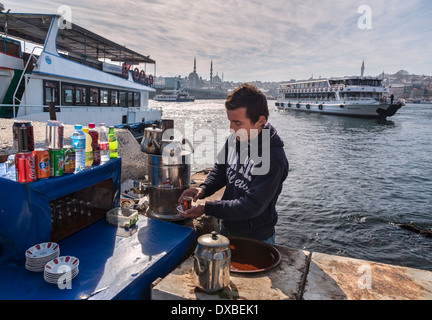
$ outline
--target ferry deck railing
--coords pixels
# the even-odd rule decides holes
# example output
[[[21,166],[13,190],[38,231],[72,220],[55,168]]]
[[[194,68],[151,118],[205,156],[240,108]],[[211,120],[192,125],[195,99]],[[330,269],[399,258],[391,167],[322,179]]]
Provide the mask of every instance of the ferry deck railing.
[[[137,111],[141,110],[152,111],[161,111],[162,107],[157,106],[149,108],[143,108],[143,109],[135,107],[125,108],[117,106],[60,106],[56,105],[55,108],[61,108],[61,110],[65,112],[84,111],[88,112],[89,111],[101,111],[99,112],[115,111],[119,109],[137,109]],[[0,104],[0,109],[8,107],[8,108],[13,107],[13,117],[15,118],[17,115],[17,108],[25,108],[24,116],[28,114],[26,109],[39,108],[49,108],[49,105],[26,105],[4,104]]]
[[[21,100],[16,97],[18,91],[22,81],[25,75],[25,71],[26,71],[30,62],[32,62],[33,58],[34,57],[35,57],[34,53],[35,49],[38,49],[43,50],[43,48],[39,46],[35,46],[32,50],[31,55],[30,55],[24,68],[20,78],[17,84],[12,100],[14,108],[13,109],[13,116],[16,117],[16,107],[15,109],[16,102],[17,100],[20,104],[21,102]]]

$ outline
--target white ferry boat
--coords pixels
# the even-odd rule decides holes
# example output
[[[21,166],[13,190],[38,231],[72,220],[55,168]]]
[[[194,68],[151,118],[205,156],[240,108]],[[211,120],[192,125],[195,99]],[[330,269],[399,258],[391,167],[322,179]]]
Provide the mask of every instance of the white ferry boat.
[[[195,98],[184,91],[170,90],[165,90],[159,95],[154,96],[154,100],[158,101],[173,102],[194,102]]]
[[[152,88],[153,76],[145,71],[147,64],[154,65],[156,61],[100,36],[75,24],[69,23],[69,28],[61,15],[51,14],[0,13],[0,117],[44,122],[54,117],[66,124],[72,124],[85,122],[104,123],[109,126],[128,126],[144,122],[149,123],[162,120],[162,108],[148,108],[149,93],[156,91]],[[32,52],[25,52],[23,46],[32,48]]]
[[[381,78],[359,76],[361,77],[351,77],[311,80],[307,81],[297,81],[281,84],[278,90],[278,95],[276,105],[279,110],[291,110],[336,115],[367,118],[385,119],[394,115],[405,104],[404,100],[395,101],[391,96],[388,89],[383,86]]]

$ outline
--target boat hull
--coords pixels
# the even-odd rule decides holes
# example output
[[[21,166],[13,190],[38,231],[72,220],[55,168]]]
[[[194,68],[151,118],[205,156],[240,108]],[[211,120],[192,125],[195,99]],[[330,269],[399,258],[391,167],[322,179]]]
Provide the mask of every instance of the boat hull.
[[[302,112],[317,113],[329,115],[333,115],[362,118],[379,119],[386,118],[390,116],[393,116],[402,105],[395,104],[393,105],[389,104],[369,103],[371,104],[351,103],[327,103],[288,101],[276,101],[276,107],[280,110],[285,110]]]

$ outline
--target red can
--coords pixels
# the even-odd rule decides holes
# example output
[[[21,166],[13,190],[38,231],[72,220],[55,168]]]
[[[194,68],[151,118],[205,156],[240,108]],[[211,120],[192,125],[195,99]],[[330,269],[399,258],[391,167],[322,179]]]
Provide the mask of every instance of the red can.
[[[48,150],[46,149],[37,149],[34,151],[35,161],[36,175],[37,179],[42,179],[49,178],[50,176],[50,155]]]
[[[15,159],[16,181],[21,183],[32,182],[37,180],[35,166],[35,157],[33,152],[24,152],[20,153],[16,153]]]

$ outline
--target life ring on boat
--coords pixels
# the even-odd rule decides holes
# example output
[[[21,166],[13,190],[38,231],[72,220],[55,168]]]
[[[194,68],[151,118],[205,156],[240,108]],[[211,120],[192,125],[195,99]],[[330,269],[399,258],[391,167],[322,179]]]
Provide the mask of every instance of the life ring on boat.
[[[328,91],[328,88],[325,88],[325,91]]]
[[[135,68],[133,74],[133,80],[136,82],[139,78],[139,69],[137,68]]]
[[[308,109],[310,109],[310,104],[307,104],[306,107]]]
[[[323,110],[323,106],[321,103],[318,107],[319,110]]]
[[[142,69],[139,75],[139,77],[140,81],[144,82],[146,77],[144,69],[143,71]]]
[[[290,109],[291,107],[291,103],[289,101],[288,106]]]
[[[297,108],[300,108],[300,104],[298,102],[296,105]]]
[[[152,75],[149,75],[148,77],[148,81],[149,85],[153,85],[153,83],[154,79]]]

